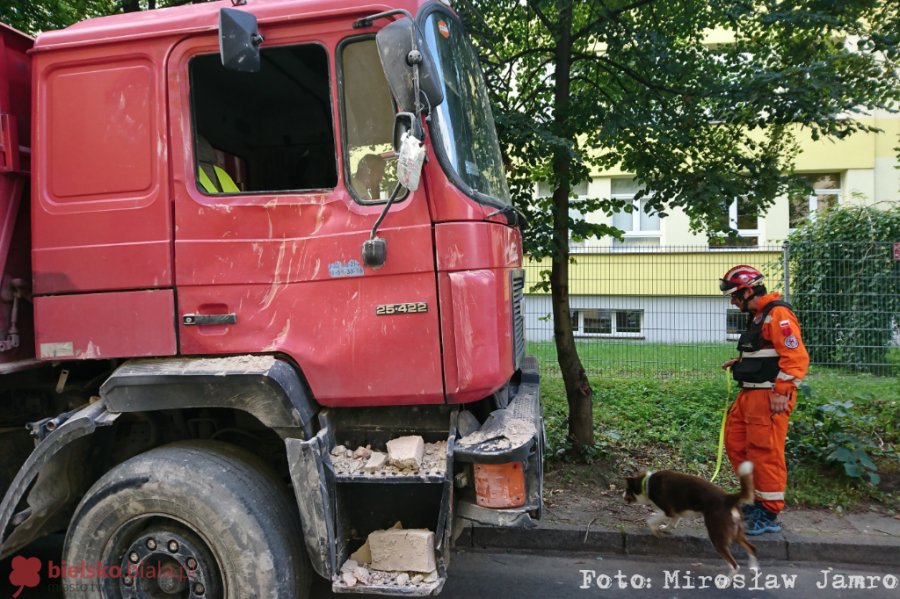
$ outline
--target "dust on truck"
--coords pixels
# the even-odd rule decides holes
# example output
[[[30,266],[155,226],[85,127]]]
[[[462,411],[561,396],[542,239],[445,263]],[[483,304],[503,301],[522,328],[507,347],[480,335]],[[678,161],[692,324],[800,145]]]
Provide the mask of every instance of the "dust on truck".
[[[245,3],[216,2],[94,19],[32,38],[0,25],[0,261],[3,271],[0,297],[0,557],[9,557],[45,534],[66,531],[62,559],[70,566],[101,564],[112,575],[67,589],[67,597],[306,597],[313,575],[326,577],[336,591],[431,596],[443,588],[452,538],[467,524],[528,527],[540,515],[543,435],[536,363],[524,355],[522,222],[510,205],[494,125],[477,58],[453,9],[443,3],[315,0],[251,0]]]

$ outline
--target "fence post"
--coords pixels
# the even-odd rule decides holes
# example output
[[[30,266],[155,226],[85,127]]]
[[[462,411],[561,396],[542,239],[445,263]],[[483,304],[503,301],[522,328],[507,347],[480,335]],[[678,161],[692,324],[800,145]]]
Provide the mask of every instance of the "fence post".
[[[783,278],[784,300],[790,302],[790,297],[789,276],[790,246],[787,240],[783,242]]]

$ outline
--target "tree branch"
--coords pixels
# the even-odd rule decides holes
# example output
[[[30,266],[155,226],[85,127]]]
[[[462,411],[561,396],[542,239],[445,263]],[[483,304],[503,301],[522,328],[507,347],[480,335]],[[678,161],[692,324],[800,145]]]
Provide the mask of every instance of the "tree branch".
[[[534,0],[528,0],[527,4],[533,11],[540,21],[552,36],[556,33],[554,29],[553,24],[543,12]]]
[[[629,67],[616,62],[604,55],[581,53],[573,53],[573,60],[585,61],[597,63],[602,67],[604,62],[635,81],[648,88],[656,91],[660,91],[676,95],[686,95],[697,96],[702,94],[699,90],[691,89],[680,89],[654,82],[648,79]]]
[[[572,78],[571,82],[581,82],[592,88],[596,90],[596,92],[605,97],[610,103],[610,104],[615,105],[616,101],[612,96],[595,81],[589,78],[581,76],[577,76]]]

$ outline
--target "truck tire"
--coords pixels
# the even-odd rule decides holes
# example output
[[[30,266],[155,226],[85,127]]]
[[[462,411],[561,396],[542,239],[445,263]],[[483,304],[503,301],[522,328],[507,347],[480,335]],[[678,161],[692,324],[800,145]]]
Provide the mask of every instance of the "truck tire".
[[[200,598],[204,599],[307,598],[313,572],[304,547],[298,512],[283,484],[253,455],[223,443],[198,441],[177,443],[148,451],[116,466],[97,481],[80,502],[71,521],[63,549],[64,568],[68,569],[64,586],[67,599],[89,599]],[[72,567],[79,576],[71,577]]]

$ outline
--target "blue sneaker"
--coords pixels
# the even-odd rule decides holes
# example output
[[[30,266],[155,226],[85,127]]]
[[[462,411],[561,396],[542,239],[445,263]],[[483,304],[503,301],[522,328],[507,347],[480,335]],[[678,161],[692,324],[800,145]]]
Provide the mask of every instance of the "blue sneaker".
[[[754,536],[766,533],[777,533],[782,531],[782,527],[768,511],[757,507],[751,512],[749,516],[745,517],[745,531],[748,536]]]

